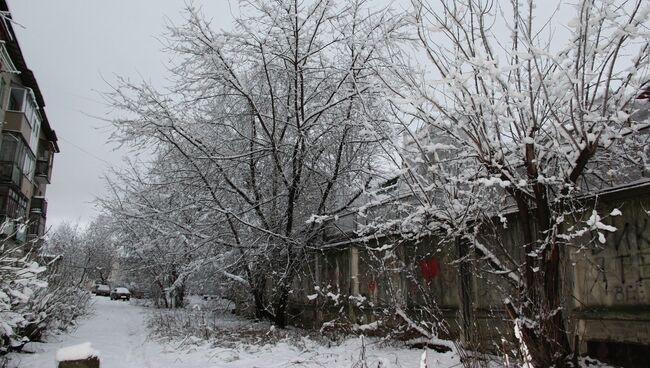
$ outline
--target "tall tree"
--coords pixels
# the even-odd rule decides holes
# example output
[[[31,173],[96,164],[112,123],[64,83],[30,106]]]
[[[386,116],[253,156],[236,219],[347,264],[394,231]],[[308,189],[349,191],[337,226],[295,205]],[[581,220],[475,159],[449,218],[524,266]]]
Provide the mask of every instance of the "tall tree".
[[[517,292],[503,300],[534,366],[561,365],[571,351],[565,324],[560,286],[560,269],[566,244],[586,229],[596,234],[615,230],[595,220],[582,222],[583,209],[579,197],[592,190],[632,180],[648,173],[649,135],[639,133],[648,127],[647,116],[638,113],[639,108],[648,109],[647,102],[636,100],[648,79],[649,43],[647,16],[650,10],[643,1],[579,1],[575,6],[575,17],[566,30],[568,37],[564,44],[554,34],[553,21],[536,18],[535,1],[511,1],[509,7],[491,0],[427,1],[413,0],[412,22],[416,30],[418,49],[427,61],[425,72],[412,68],[411,53],[403,49],[392,54],[389,67],[393,74],[389,81],[398,97],[392,101],[407,140],[395,143],[401,150],[395,161],[407,169],[403,186],[413,199],[404,204],[406,216],[398,226],[393,221],[386,226],[407,236],[420,236],[423,230],[438,229],[446,240],[458,239],[466,244]],[[488,245],[481,232],[496,220],[497,226],[505,226],[503,213],[515,206],[523,241],[516,245],[523,257]]]
[[[240,253],[239,276],[245,277],[254,298],[258,316],[270,316],[278,326],[286,326],[286,309],[292,283],[308,249],[317,242],[322,224],[309,218],[338,214],[348,208],[375,172],[380,147],[370,130],[385,125],[385,110],[380,103],[386,94],[373,66],[380,59],[384,35],[400,30],[401,20],[385,10],[372,10],[362,0],[339,4],[333,1],[251,0],[241,2],[244,16],[238,19],[233,32],[215,32],[196,8],[188,7],[188,22],[182,26],[169,28],[167,48],[180,60],[171,70],[174,83],[165,91],[155,90],[151,85],[122,82],[110,96],[112,104],[126,115],[114,120],[116,139],[120,142],[144,146],[154,145],[158,152],[174,151],[179,164],[176,169],[190,171],[208,197],[210,209],[217,214],[230,235],[225,238],[229,247]],[[273,286],[270,294],[264,291],[269,283]]]

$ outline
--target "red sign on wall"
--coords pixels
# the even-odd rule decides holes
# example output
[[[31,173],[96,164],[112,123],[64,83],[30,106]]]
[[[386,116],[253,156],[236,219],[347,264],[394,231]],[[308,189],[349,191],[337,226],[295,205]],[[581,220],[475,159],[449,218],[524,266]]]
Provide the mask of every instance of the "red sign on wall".
[[[426,282],[430,285],[435,277],[439,274],[440,270],[437,258],[433,258],[423,259],[419,264],[422,276]]]

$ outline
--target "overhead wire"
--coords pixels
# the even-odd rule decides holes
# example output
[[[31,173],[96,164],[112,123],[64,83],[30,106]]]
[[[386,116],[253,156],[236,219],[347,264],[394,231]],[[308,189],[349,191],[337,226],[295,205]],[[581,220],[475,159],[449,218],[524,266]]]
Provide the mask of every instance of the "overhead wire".
[[[77,149],[82,152],[90,156],[95,159],[104,163],[110,166],[112,165],[112,164],[104,159],[101,158],[95,154],[87,150],[73,142],[69,140],[57,133],[58,138],[69,144]]]

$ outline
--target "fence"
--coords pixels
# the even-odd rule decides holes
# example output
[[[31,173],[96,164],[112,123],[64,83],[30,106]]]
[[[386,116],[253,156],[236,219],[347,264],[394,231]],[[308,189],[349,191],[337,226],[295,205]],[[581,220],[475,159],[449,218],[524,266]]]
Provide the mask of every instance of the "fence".
[[[381,238],[360,240],[351,237],[357,219],[350,215],[339,218],[336,227],[344,237],[332,240],[313,256],[305,266],[304,276],[296,279],[290,310],[294,324],[315,328],[343,316],[353,323],[360,325],[372,323],[386,302],[399,303],[409,310],[416,310],[429,298],[435,299],[448,328],[442,333],[447,337],[473,341],[480,347],[488,348],[512,331],[512,326],[501,305],[512,288],[501,279],[481,271],[481,265],[453,262],[471,250],[461,242],[440,247],[435,237],[425,237],[416,242],[401,242],[394,251],[395,257],[389,258],[383,245],[396,243],[396,239]],[[564,308],[570,341],[578,340],[580,352],[608,361],[643,366],[642,362],[636,360],[650,353],[650,180],[604,191],[584,199],[587,210],[579,222],[587,221],[594,207],[601,213],[608,213],[617,208],[622,214],[606,219],[618,231],[606,233],[606,242],[601,246],[582,247],[594,239],[591,233],[575,239],[563,249],[562,283]],[[508,228],[486,234],[485,239],[495,253],[506,252],[515,260],[524,259],[518,213],[507,215]],[[391,272],[391,263],[405,265],[411,272]],[[365,307],[358,307],[357,300],[366,300]],[[338,297],[347,301],[333,302]],[[329,298],[315,297],[329,294]],[[416,281],[412,275],[420,275]],[[314,284],[321,289],[315,291]]]

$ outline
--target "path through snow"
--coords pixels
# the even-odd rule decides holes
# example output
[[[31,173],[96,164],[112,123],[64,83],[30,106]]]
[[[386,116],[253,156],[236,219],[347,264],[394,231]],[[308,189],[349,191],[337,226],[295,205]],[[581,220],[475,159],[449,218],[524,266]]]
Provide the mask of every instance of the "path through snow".
[[[93,297],[94,309],[91,316],[81,321],[79,327],[69,335],[63,335],[52,338],[57,342],[34,345],[36,350],[43,350],[33,354],[12,354],[13,362],[17,367],[34,368],[55,367],[55,353],[60,348],[91,341],[93,347],[100,351],[101,368],[179,368],[183,367],[194,368],[210,367],[209,357],[204,354],[175,354],[169,353],[169,348],[149,338],[147,329],[144,321],[146,314],[146,309],[121,301],[112,301],[105,297]]]
[[[60,348],[91,341],[93,348],[100,351],[101,368],[229,368],[272,367],[278,368],[291,367],[353,367],[358,360],[361,347],[359,338],[351,338],[338,345],[327,347],[306,337],[297,344],[285,339],[275,343],[242,344],[237,343],[229,347],[212,345],[204,342],[190,345],[179,342],[165,344],[150,338],[145,322],[148,309],[126,302],[112,301],[104,297],[94,297],[94,310],[91,316],[81,321],[79,327],[70,334],[54,337],[51,342],[33,345],[38,352],[34,354],[12,354],[12,367],[37,368],[55,368],[55,352]],[[366,351],[369,366],[374,367],[393,368],[420,367],[421,350],[381,346],[367,341]],[[429,367],[449,367],[458,366],[458,356],[452,353],[442,354],[432,352],[428,359]],[[246,322],[235,324],[240,326],[235,328],[246,328]]]

